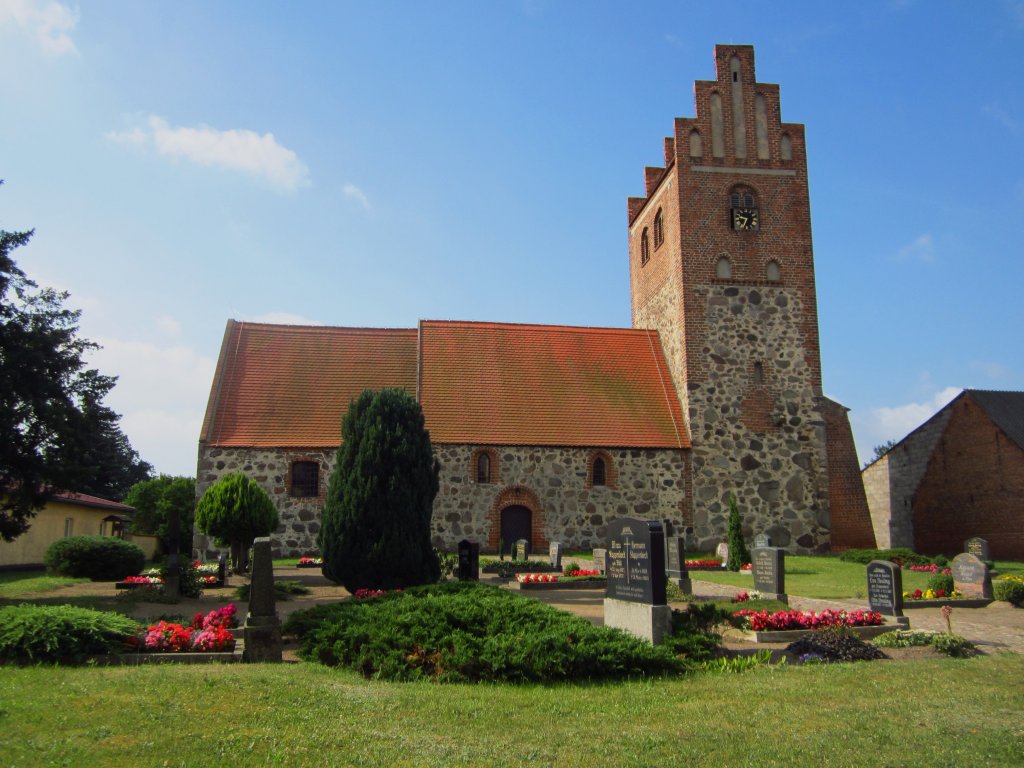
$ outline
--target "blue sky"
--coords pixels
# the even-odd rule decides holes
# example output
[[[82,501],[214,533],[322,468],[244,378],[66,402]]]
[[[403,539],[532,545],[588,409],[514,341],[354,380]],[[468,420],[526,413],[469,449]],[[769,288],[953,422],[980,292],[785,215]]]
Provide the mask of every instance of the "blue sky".
[[[121,380],[109,398],[135,448],[161,472],[194,475],[199,430],[226,319],[411,327],[421,318],[629,326],[626,196],[643,194],[643,166],[658,165],[675,116],[693,116],[692,81],[714,77],[714,43],[754,44],[759,81],[780,83],[784,121],[806,123],[825,391],[849,407],[862,459],[877,442],[906,435],[964,387],[1024,390],[1024,248],[1024,2],[707,3],[522,0],[515,2],[195,2],[0,0],[0,229],[36,229],[35,238],[14,256],[36,282],[70,291],[85,336],[103,345],[92,362]]]

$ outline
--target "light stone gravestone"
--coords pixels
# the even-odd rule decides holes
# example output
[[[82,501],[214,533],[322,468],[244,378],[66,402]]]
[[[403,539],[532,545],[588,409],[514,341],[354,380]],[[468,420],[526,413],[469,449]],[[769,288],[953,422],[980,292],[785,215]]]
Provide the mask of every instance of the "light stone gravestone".
[[[549,557],[550,565],[557,571],[561,571],[562,567],[562,544],[559,542],[552,542],[549,547]]]
[[[765,548],[771,546],[771,539],[766,533],[762,533],[755,536],[754,541],[754,548]]]
[[[727,567],[729,556],[729,547],[726,542],[722,542],[716,547],[715,556],[721,560],[722,566],[723,568]]]
[[[593,549],[593,557],[594,569],[598,570],[601,575],[606,574],[606,568],[607,550],[603,548]]]
[[[773,547],[765,548],[755,548],[752,553],[752,566],[755,590],[761,592],[763,599],[771,599],[788,602],[785,592],[785,549]]]
[[[514,552],[513,560],[523,561],[527,560],[529,556],[529,542],[525,539],[520,539],[515,542],[513,553]]]
[[[457,575],[459,580],[479,580],[479,554],[480,544],[464,539],[458,543],[458,571]]]
[[[964,542],[964,552],[971,554],[982,560],[991,560],[989,546],[987,540],[979,537],[972,537]]]
[[[873,560],[866,567],[867,585],[867,595],[870,609],[886,616],[903,617],[903,602],[902,575],[900,566],[890,561],[884,560]]]
[[[975,555],[968,553],[961,553],[954,558],[951,564],[951,570],[954,582],[954,589],[962,593],[965,598],[972,599],[992,599],[993,593],[990,573],[984,562]]]
[[[666,576],[671,581],[685,594],[692,594],[693,590],[692,583],[687,571],[685,560],[685,541],[683,536],[666,536]]]
[[[282,662],[282,645],[280,620],[276,612],[271,541],[269,537],[255,538],[251,567],[249,608],[244,627],[244,639],[243,662]]]
[[[671,631],[671,610],[666,603],[666,584],[662,522],[627,518],[621,518],[608,523],[607,590],[604,603],[605,625],[619,628],[655,644],[661,642]]]

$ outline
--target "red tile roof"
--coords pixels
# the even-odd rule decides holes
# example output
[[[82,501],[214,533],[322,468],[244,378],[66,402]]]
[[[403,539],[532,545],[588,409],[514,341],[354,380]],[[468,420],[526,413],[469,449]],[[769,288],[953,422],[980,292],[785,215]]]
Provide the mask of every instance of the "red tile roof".
[[[339,444],[341,419],[350,401],[366,388],[400,387],[418,396],[434,443],[689,448],[681,412],[656,331],[441,321],[423,321],[417,330],[283,326],[229,321],[201,436],[208,445],[264,447],[327,447]]]
[[[120,512],[126,514],[131,514],[136,511],[134,507],[105,499],[85,494],[63,491],[52,493],[51,500],[64,503],[109,510],[115,512]]]
[[[440,321],[423,321],[420,325],[422,361],[419,395],[432,441],[440,443],[689,448],[680,407],[656,331],[559,326]]]
[[[398,386],[415,395],[417,356],[415,329],[379,329],[294,326],[228,321],[201,435],[208,445],[263,447],[328,447],[340,444],[341,419],[350,402],[364,390]]]

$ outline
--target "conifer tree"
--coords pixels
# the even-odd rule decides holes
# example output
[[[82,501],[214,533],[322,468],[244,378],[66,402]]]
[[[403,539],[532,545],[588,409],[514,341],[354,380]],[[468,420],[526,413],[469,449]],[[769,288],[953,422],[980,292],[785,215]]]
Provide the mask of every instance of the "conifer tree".
[[[729,504],[731,509],[728,522],[727,539],[729,554],[727,564],[728,571],[739,571],[743,565],[751,562],[751,555],[744,542],[742,531],[742,524],[735,494],[730,492]]]
[[[438,490],[439,466],[435,460],[419,403],[402,389],[388,389],[363,392],[350,406],[342,422],[342,441],[330,481],[319,536],[324,575],[352,592],[360,588],[391,589],[435,582],[440,578],[440,564],[431,544],[430,531],[433,502]]]

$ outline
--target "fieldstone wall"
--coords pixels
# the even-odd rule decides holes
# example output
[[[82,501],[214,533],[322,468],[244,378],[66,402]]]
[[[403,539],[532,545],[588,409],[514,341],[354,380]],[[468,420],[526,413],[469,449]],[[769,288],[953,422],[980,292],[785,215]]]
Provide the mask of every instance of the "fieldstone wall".
[[[830,536],[826,435],[821,396],[814,366],[808,364],[805,321],[807,314],[797,291],[769,283],[743,284],[734,281],[696,286],[695,294],[706,302],[706,318],[703,329],[705,348],[691,351],[706,356],[700,381],[691,380],[688,386],[693,461],[694,521],[700,548],[713,548],[726,531],[729,493],[734,492],[744,520],[745,536],[768,532],[774,545],[796,552],[828,551]]]

